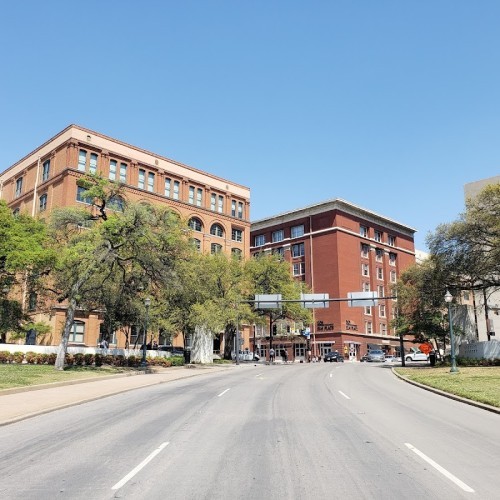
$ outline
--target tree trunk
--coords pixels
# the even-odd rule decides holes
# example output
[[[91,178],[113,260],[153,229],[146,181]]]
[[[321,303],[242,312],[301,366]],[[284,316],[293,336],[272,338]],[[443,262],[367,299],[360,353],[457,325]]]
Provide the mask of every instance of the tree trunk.
[[[230,360],[232,359],[231,353],[232,353],[234,346],[234,340],[236,331],[234,325],[227,325],[224,332],[224,352],[223,359]]]
[[[191,363],[209,364],[213,364],[213,337],[210,331],[203,327],[197,326],[192,336],[191,359]]]
[[[68,301],[68,306],[66,312],[66,318],[65,322],[64,329],[59,347],[57,356],[55,364],[55,369],[59,370],[63,370],[65,365],[65,360],[69,338],[70,333],[73,325],[76,306],[76,300],[73,298]]]

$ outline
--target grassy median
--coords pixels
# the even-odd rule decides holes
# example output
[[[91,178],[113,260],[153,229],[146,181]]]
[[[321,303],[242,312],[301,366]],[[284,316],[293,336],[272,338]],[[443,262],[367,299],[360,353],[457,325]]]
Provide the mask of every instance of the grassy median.
[[[100,368],[80,366],[71,367],[61,371],[55,369],[53,365],[40,365],[0,364],[0,390],[43,384],[68,381],[72,380],[97,377],[116,374],[121,372],[120,368]]]
[[[459,373],[450,373],[450,367],[436,367],[394,368],[397,373],[413,381],[453,394],[476,401],[497,407],[500,407],[500,367],[496,366],[492,367],[459,367]]]

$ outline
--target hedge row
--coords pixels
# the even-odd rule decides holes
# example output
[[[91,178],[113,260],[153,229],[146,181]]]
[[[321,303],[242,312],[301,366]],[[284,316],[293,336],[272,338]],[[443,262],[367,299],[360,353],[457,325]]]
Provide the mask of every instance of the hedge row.
[[[99,367],[104,365],[122,367],[139,367],[142,361],[142,357],[131,355],[128,358],[122,355],[115,356],[110,354],[104,355],[98,353],[94,354],[85,354],[81,353],[73,354],[67,353],[65,360],[66,366],[94,366]],[[4,364],[9,363],[18,363],[35,364],[44,365],[42,364],[54,365],[57,357],[57,353],[52,353],[18,352],[0,351],[0,363]],[[180,366],[184,364],[184,356],[173,356],[168,358],[160,357],[150,358],[148,357],[146,361],[149,366],[161,366],[165,367],[176,366]]]

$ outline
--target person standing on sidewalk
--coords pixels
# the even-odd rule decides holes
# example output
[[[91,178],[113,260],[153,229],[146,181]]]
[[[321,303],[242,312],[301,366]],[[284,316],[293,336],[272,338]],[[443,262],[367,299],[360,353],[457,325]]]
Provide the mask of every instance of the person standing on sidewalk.
[[[273,348],[271,348],[269,352],[269,359],[270,363],[273,363],[275,359],[275,352]]]

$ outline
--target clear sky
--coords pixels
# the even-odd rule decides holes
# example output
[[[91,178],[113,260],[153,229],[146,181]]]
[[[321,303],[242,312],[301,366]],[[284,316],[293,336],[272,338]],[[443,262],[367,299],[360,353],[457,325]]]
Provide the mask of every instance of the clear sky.
[[[0,94],[0,172],[73,122],[251,188],[251,220],[257,219],[339,197],[417,229],[416,247],[425,251],[425,236],[440,223],[454,221],[464,209],[463,184],[500,174],[500,0],[174,0],[87,0],[82,2],[28,0],[2,3],[0,38],[1,63]]]

